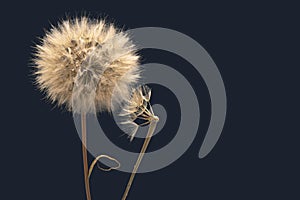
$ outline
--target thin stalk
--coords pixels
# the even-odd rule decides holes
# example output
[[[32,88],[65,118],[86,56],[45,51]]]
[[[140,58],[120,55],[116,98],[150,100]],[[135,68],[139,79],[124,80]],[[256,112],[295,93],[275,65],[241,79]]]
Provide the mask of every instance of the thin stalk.
[[[88,177],[90,178],[91,175],[94,168],[94,167],[98,161],[102,158],[106,158],[116,162],[117,164],[117,166],[111,167],[110,167],[107,169],[99,167],[97,167],[103,171],[110,171],[116,169],[118,169],[121,165],[119,161],[114,158],[111,157],[107,155],[101,155],[97,157],[96,157],[92,163],[91,164],[89,170]]]
[[[126,200],[127,197],[132,184],[135,176],[140,164],[142,159],[149,144],[156,127],[158,120],[155,118],[156,119],[152,120],[149,126],[148,132],[141,150],[135,165],[134,164],[134,168],[132,172],[129,180],[125,191],[123,195],[122,200]]]
[[[86,146],[87,144],[87,140],[86,123],[86,114],[84,113],[81,114],[81,118],[82,136],[82,153],[83,157],[84,175],[85,187],[87,200],[91,200],[90,188],[88,175],[89,171],[88,163],[87,150]]]

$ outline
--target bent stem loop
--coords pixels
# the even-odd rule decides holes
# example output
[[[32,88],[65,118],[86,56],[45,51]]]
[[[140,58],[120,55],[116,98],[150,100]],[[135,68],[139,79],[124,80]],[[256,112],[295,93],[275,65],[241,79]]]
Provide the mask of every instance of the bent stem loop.
[[[121,165],[119,161],[114,158],[111,157],[107,155],[101,155],[97,157],[96,157],[92,163],[91,163],[88,174],[88,178],[90,178],[92,172],[94,168],[94,167],[98,161],[102,158],[106,158],[113,161],[117,163],[117,166],[111,167],[110,167],[107,169],[99,167],[99,169],[101,169],[103,171],[109,171],[120,168]]]

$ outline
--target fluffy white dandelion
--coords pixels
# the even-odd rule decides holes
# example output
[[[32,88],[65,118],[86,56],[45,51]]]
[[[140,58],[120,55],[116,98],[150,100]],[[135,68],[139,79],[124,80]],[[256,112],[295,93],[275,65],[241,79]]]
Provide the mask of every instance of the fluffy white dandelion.
[[[63,21],[57,27],[53,27],[42,40],[42,44],[36,46],[36,51],[34,60],[36,71],[36,81],[39,88],[43,91],[45,91],[48,98],[59,105],[65,105],[70,111],[73,107],[73,112],[79,113],[94,111],[93,106],[95,105],[95,111],[109,111],[113,108],[114,102],[118,103],[129,97],[131,90],[131,85],[136,82],[139,77],[139,73],[138,62],[139,58],[136,54],[136,47],[125,33],[117,29],[111,24],[107,24],[103,21],[95,20],[91,20],[85,17]]]
[[[82,132],[82,148],[87,199],[91,199],[88,176],[89,176],[86,145],[86,113],[101,111],[110,111],[114,109],[115,103],[119,103],[127,99],[130,95],[132,85],[136,82],[139,77],[139,73],[138,62],[139,58],[136,54],[136,48],[127,35],[123,32],[117,29],[111,24],[107,24],[103,21],[99,20],[91,20],[84,17],[62,21],[57,27],[53,26],[42,39],[41,44],[36,46],[36,51],[34,54],[34,63],[37,86],[46,93],[47,97],[54,103],[60,106],[64,105],[71,111],[81,114]]]

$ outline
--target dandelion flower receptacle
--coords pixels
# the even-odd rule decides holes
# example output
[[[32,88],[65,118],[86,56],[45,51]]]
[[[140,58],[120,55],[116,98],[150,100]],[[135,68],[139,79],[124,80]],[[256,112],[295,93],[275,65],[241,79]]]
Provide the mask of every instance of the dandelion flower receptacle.
[[[138,68],[139,57],[136,53],[136,47],[125,33],[119,30],[112,25],[100,20],[92,20],[85,17],[64,20],[56,26],[51,28],[41,40],[41,44],[36,46],[33,60],[34,64],[36,79],[36,83],[39,89],[44,92],[50,100],[60,106],[65,106],[68,110],[81,115],[82,141],[82,148],[84,167],[84,171],[87,200],[91,199],[88,176],[89,172],[88,165],[86,143],[87,132],[86,131],[86,114],[114,110],[114,105],[125,101],[130,95],[133,86],[139,78],[139,66]]]

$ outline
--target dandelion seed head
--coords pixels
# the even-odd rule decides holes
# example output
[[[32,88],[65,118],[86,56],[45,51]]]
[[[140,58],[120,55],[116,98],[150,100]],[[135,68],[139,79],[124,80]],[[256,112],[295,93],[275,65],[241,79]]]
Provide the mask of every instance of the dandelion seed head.
[[[129,97],[132,85],[138,81],[139,77],[139,69],[138,65],[139,57],[136,53],[137,49],[126,34],[116,28],[111,24],[107,24],[103,21],[99,20],[92,20],[84,17],[62,21],[57,27],[52,27],[42,40],[40,45],[37,45],[35,54],[34,63],[36,78],[36,82],[40,90],[45,91],[48,98],[59,105],[64,105],[70,110],[80,113],[84,112],[107,111],[114,109],[114,105],[123,101]]]
[[[133,140],[140,126],[145,126],[151,123],[152,119],[157,121],[159,120],[157,116],[155,116],[150,103],[151,94],[151,90],[147,85],[143,85],[133,89],[132,92],[131,96],[122,110],[120,114],[122,120],[120,124],[125,126],[124,128],[125,132],[129,135],[131,141]]]

